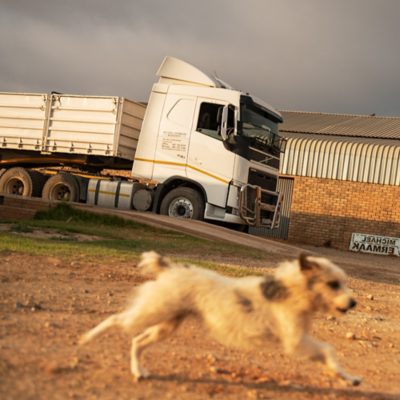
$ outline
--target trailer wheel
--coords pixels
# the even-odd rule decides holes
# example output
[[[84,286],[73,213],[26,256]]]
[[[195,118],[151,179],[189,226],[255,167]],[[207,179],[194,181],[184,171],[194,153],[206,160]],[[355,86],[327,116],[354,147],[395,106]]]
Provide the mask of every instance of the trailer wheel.
[[[15,167],[11,168],[3,173],[0,178],[0,192],[5,192],[3,193],[24,196],[30,196],[39,197],[41,193],[46,177],[42,174],[36,171],[25,169],[21,167]]]
[[[204,202],[200,193],[194,189],[187,187],[177,187],[169,192],[162,200],[160,208],[160,214],[167,215],[172,217],[202,220],[204,216]]]
[[[45,200],[56,201],[67,201],[75,202],[79,201],[79,185],[75,177],[72,175],[61,173],[49,178],[43,188],[42,194],[42,198]]]

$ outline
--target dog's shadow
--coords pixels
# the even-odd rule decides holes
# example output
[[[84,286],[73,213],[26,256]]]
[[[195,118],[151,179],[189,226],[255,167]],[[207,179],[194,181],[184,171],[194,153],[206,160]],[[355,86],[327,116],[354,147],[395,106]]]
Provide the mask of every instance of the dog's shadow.
[[[363,399],[367,398],[370,400],[398,400],[399,396],[395,394],[391,394],[371,391],[364,391],[359,389],[343,388],[325,387],[304,386],[296,384],[281,385],[275,381],[271,381],[259,383],[246,381],[234,382],[222,379],[202,378],[189,378],[181,375],[173,374],[167,375],[152,375],[150,380],[162,382],[174,382],[178,384],[211,385],[231,387],[236,386],[242,386],[249,390],[253,390],[269,392],[273,392],[276,394],[298,394],[314,396],[320,396],[333,395],[338,398],[353,399]]]

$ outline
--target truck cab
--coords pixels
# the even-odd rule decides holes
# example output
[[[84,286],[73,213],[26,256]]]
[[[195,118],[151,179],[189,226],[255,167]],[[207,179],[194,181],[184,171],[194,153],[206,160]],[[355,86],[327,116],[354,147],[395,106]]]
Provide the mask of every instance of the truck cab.
[[[214,220],[226,223],[273,227],[279,225],[279,211],[282,198],[276,190],[278,177],[280,153],[284,150],[284,141],[278,134],[278,124],[283,121],[281,115],[272,107],[248,94],[233,89],[220,80],[211,78],[193,66],[175,58],[166,57],[158,70],[159,80],[153,86],[141,129],[140,140],[136,150],[132,172],[133,176],[148,179],[156,183],[157,187],[153,211],[176,217]]]

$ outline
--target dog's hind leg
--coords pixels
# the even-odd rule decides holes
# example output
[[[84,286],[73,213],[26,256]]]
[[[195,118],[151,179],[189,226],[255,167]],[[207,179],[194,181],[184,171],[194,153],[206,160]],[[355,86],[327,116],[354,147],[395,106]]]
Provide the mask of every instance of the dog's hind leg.
[[[113,326],[121,324],[120,323],[120,314],[114,314],[109,317],[93,328],[81,336],[79,343],[81,345],[85,344],[104,331]]]
[[[131,352],[131,372],[136,382],[142,378],[146,378],[150,375],[147,371],[140,366],[140,358],[142,353],[144,349],[155,342],[163,340],[175,330],[181,322],[182,318],[175,318],[175,319],[163,322],[159,324],[150,327],[140,334],[136,336],[132,339]]]

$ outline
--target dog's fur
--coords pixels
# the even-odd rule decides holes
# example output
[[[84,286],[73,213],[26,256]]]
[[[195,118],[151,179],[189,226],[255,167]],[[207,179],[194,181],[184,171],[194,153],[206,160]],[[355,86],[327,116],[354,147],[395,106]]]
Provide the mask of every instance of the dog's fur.
[[[361,379],[350,375],[343,371],[337,362],[334,349],[329,345],[312,338],[309,334],[312,312],[321,311],[338,314],[346,312],[357,304],[350,296],[344,282],[345,274],[340,268],[325,258],[301,255],[298,260],[283,263],[277,268],[274,277],[258,277],[230,278],[192,265],[176,264],[154,252],[147,252],[142,254],[142,262],[138,265],[156,276],[155,280],[148,281],[137,288],[132,304],[125,311],[111,316],[82,336],[80,343],[84,344],[111,326],[118,326],[129,332],[137,335],[132,339],[131,356],[131,372],[136,380],[149,376],[139,365],[140,355],[146,347],[171,335],[184,319],[190,315],[199,316],[212,335],[223,344],[240,347],[259,346],[273,335],[280,340],[286,353],[301,352],[311,359],[321,361],[332,374],[354,385],[360,384]]]

